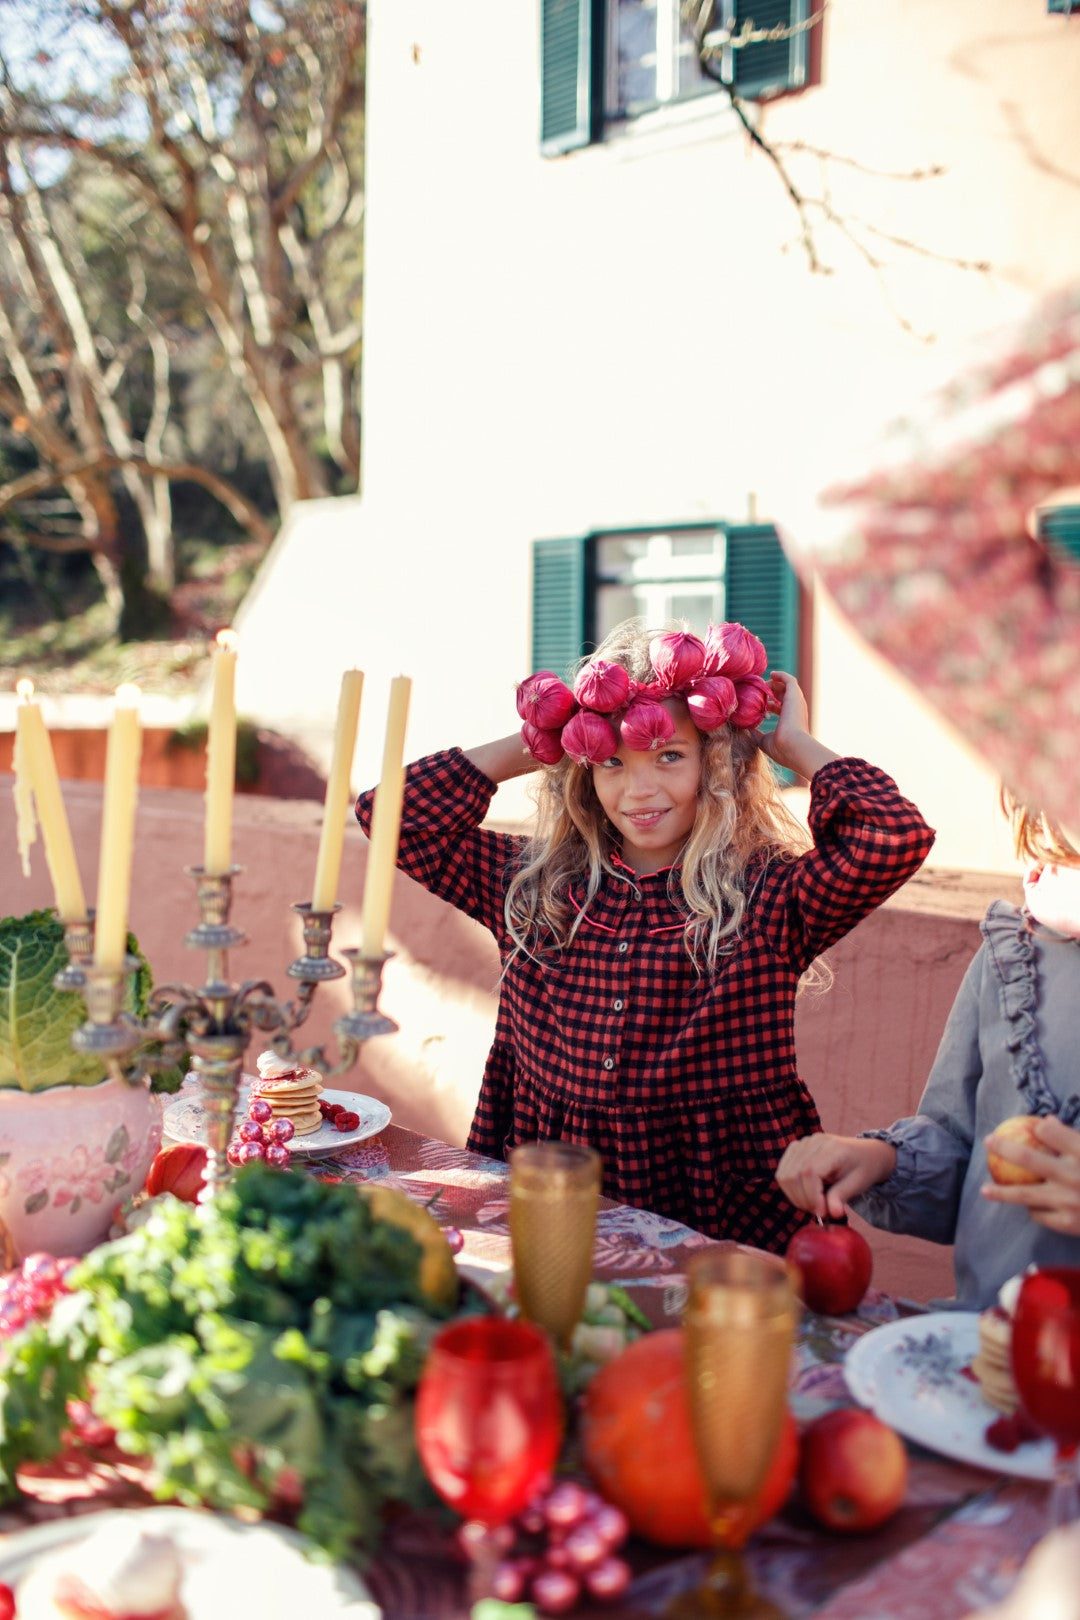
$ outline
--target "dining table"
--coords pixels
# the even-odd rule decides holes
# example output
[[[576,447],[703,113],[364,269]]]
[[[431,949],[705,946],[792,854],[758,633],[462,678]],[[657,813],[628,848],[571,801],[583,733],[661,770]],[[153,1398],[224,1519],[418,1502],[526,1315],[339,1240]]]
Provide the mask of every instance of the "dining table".
[[[751,1537],[745,1553],[756,1585],[792,1620],[956,1620],[1004,1598],[1030,1550],[1047,1528],[1047,1485],[1039,1479],[976,1462],[907,1437],[908,1481],[904,1504],[881,1528],[840,1534],[815,1523],[794,1491],[785,1508]],[[428,1208],[440,1223],[462,1235],[457,1263],[471,1290],[494,1299],[511,1269],[508,1165],[391,1123],[324,1155],[308,1154],[304,1169],[324,1180],[384,1183]],[[359,1572],[383,1620],[465,1620],[466,1567],[449,1511],[404,1509],[388,1516],[380,1545]],[[686,1260],[712,1238],[650,1211],[601,1198],[596,1230],[593,1279],[622,1287],[655,1329],[679,1325],[687,1293]],[[864,1336],[887,1328],[919,1347],[924,1325],[938,1320],[915,1302],[895,1299],[871,1287],[855,1312],[834,1318],[803,1310],[790,1381],[790,1405],[800,1428],[833,1408],[857,1404],[845,1372],[852,1349]],[[23,1498],[0,1511],[0,1557],[6,1537],[46,1518],[149,1502],[130,1466],[105,1448],[94,1457],[66,1455],[23,1471]],[[707,1553],[653,1547],[632,1537],[623,1550],[633,1572],[629,1587],[615,1603],[581,1603],[572,1613],[582,1620],[643,1620],[660,1616],[674,1595],[695,1585],[704,1571]]]

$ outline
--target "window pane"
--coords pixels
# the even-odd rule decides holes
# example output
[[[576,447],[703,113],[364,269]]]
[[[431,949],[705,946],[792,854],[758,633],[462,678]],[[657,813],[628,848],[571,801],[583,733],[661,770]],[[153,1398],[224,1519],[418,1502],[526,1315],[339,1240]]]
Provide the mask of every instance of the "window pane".
[[[624,112],[655,104],[657,97],[657,0],[618,0],[616,24],[617,88],[617,109]]]
[[[714,80],[705,74],[700,64],[695,46],[687,28],[683,25],[678,51],[678,93],[681,98],[689,97],[717,87]]]
[[[685,619],[693,630],[702,635],[710,622],[722,622],[724,614],[725,536],[719,531],[708,529],[670,533],[598,535],[597,540],[597,634],[601,637],[626,617],[641,616],[650,624],[659,626],[673,619]]]

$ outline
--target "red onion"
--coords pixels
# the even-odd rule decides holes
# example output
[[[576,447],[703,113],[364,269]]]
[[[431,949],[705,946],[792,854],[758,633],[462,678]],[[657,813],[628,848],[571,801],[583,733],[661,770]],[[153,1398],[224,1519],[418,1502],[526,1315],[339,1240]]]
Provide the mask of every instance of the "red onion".
[[[667,691],[678,691],[702,672],[706,654],[705,645],[697,636],[683,632],[669,632],[654,638],[649,645],[650,660],[659,685]]]
[[[630,678],[623,666],[600,659],[594,659],[584,666],[578,675],[574,685],[574,696],[582,706],[600,713],[609,713],[621,707],[628,699],[630,688]]]

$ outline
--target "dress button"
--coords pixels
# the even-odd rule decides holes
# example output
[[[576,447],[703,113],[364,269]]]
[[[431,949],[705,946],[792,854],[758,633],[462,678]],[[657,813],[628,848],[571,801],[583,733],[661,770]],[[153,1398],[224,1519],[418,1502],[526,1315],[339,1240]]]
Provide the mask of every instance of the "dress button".
[[[603,1066],[605,1070],[612,1070],[614,1067],[614,1058],[608,1057],[603,1060]]]
[[[622,998],[617,998],[612,1002],[613,1010],[620,1011],[624,1009],[624,1002]]]
[[[618,950],[620,953],[624,953],[629,949],[627,941],[620,941],[618,945]]]

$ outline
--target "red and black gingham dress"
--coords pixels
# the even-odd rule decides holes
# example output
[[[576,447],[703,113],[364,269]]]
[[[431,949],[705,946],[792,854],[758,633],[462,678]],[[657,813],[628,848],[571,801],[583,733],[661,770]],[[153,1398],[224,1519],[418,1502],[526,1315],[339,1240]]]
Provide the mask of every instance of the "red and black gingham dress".
[[[496,1028],[468,1141],[469,1148],[498,1158],[523,1141],[552,1138],[589,1143],[602,1155],[607,1196],[656,1211],[712,1235],[780,1251],[806,1217],[789,1203],[774,1181],[775,1164],[791,1139],[821,1128],[815,1105],[797,1070],[794,1036],[795,990],[803,970],[916,872],[932,846],[934,833],[884,772],[856,758],[826,763],[812,781],[809,822],[815,846],[796,860],[762,861],[750,880],[747,909],[735,947],[712,977],[701,975],[685,951],[682,916],[667,892],[668,872],[605,879],[569,949],[540,962],[517,955],[502,980]],[[496,938],[504,964],[511,955],[502,902],[523,840],[482,828],[495,787],[458,749],[417,761],[407,772],[398,866],[427,889],[485,925]],[[357,800],[357,818],[370,832],[371,792]]]

